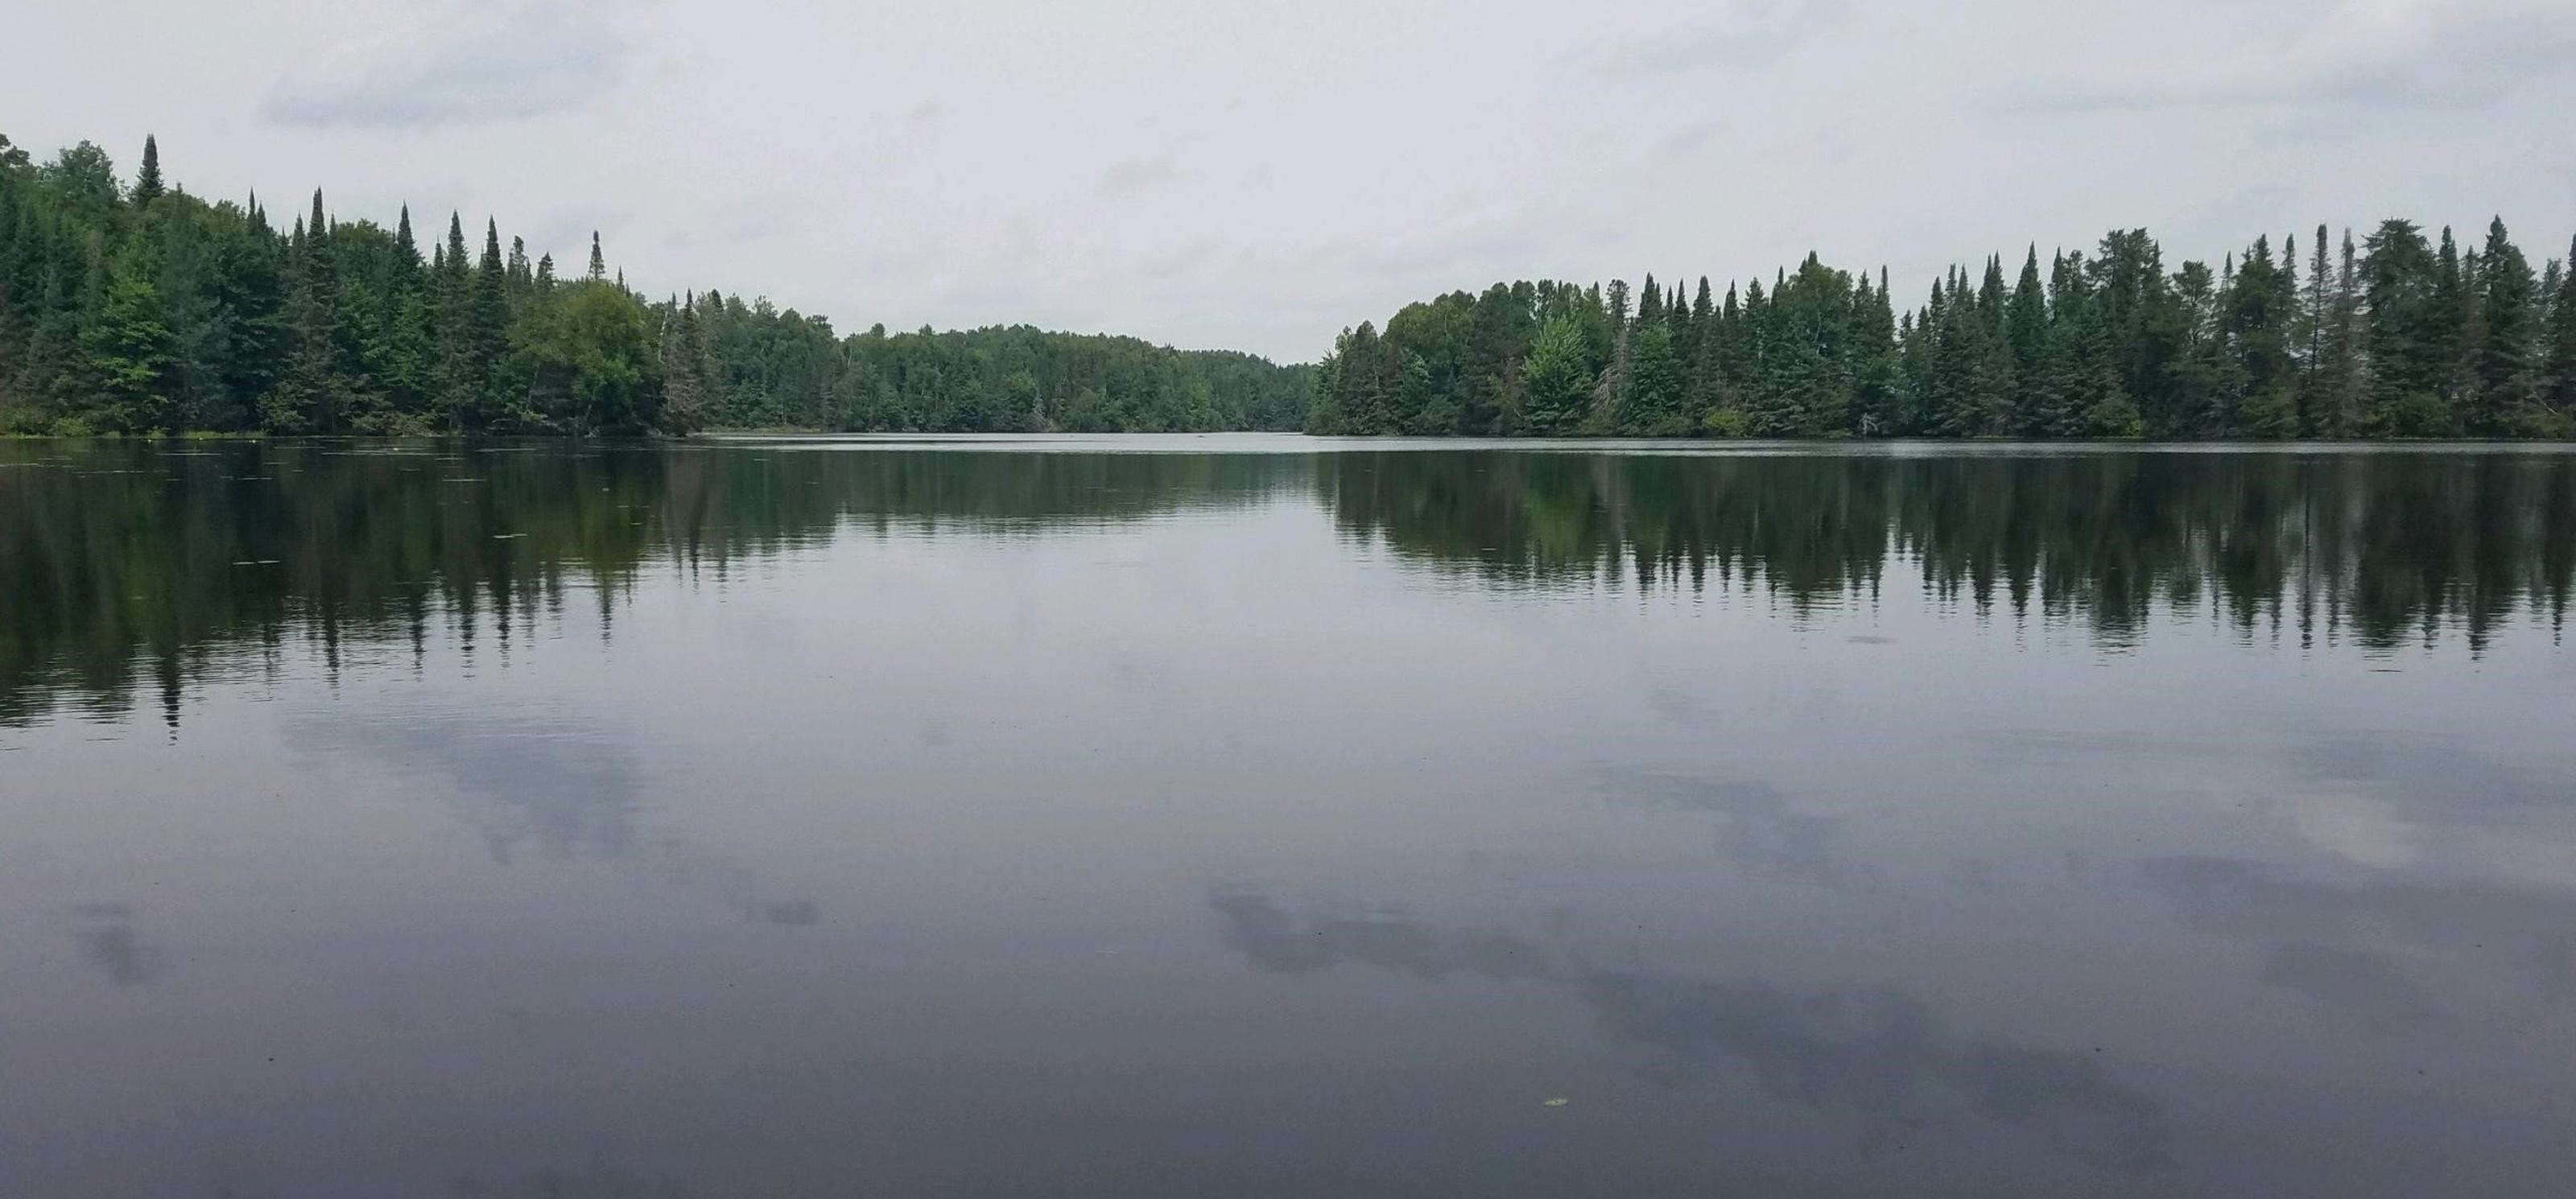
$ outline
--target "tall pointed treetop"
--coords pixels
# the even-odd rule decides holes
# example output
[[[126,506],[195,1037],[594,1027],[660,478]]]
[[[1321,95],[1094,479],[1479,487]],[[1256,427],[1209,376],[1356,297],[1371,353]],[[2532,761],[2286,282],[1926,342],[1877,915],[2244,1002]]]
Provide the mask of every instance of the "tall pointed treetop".
[[[152,135],[147,134],[141,165],[131,198],[135,208],[145,207],[165,193],[156,140]]]

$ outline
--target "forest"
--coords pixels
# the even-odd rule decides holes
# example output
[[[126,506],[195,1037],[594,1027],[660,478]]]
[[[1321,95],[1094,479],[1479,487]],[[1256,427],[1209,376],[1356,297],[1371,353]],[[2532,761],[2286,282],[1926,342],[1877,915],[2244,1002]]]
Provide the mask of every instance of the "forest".
[[[1811,255],[1795,269],[1715,292],[1705,276],[1695,286],[1511,282],[1408,305],[1385,323],[1346,330],[1317,369],[1305,429],[1326,434],[1610,436],[2259,439],[2274,438],[2566,438],[2576,433],[2576,277],[2560,259],[2537,271],[2498,218],[2476,246],[2399,219],[2333,243],[2321,225],[2308,243],[2303,274],[2297,237],[2259,237],[2216,267],[2190,260],[2168,274],[2159,244],[2144,229],[2111,232],[2092,251],[2028,252],[2010,282],[2004,257],[1945,273],[1919,307],[1900,313],[1887,274],[1836,270]]]
[[[333,216],[320,193],[281,230],[257,199],[207,201],[165,177],[157,142],[148,138],[130,184],[103,149],[84,141],[41,163],[0,135],[0,433],[79,435],[199,431],[295,434],[635,434],[760,427],[842,431],[1183,431],[1299,428],[1309,370],[1230,351],[1181,351],[1129,338],[1001,327],[945,332],[836,334],[828,319],[711,289],[650,301],[611,272],[595,233],[586,265],[568,274],[487,219],[477,239],[455,213],[424,251],[406,207],[391,227]]]

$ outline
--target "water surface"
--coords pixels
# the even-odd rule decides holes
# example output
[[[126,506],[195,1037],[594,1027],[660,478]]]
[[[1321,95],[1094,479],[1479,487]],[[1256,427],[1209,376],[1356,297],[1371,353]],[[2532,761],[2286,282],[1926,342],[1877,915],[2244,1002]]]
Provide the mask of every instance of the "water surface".
[[[1221,438],[719,441],[675,446],[0,443],[0,1186],[7,1197],[1221,1195],[2542,1196],[2576,1172],[2576,656],[2561,643],[2576,566],[2576,455],[2477,448],[2261,451],[1461,446]]]

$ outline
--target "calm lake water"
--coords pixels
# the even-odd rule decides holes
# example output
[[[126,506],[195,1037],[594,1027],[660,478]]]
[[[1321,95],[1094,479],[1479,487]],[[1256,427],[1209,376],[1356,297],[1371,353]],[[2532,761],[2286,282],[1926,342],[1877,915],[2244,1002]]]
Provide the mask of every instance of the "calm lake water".
[[[53,1197],[1566,1196],[2565,1196],[2576,1155],[2576,657],[2562,642],[2576,570],[2576,455],[2512,449],[2166,452],[1922,448],[1570,450],[1225,438],[727,442],[667,446],[0,443],[0,1196]]]

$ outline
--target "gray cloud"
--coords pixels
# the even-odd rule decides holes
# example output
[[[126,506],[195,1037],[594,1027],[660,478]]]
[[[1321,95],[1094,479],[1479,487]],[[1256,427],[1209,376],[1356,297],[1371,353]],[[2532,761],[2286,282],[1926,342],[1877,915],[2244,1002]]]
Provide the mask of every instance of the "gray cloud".
[[[1664,139],[1660,146],[1662,153],[1669,158],[1686,155],[1699,149],[1716,136],[1729,130],[1730,123],[1721,119],[1692,124],[1676,131]]]
[[[1124,195],[1136,193],[1177,178],[1177,173],[1169,157],[1124,160],[1114,163],[1103,171],[1099,187],[1103,195]]]
[[[1771,65],[1818,36],[1840,27],[1851,15],[1849,0],[1735,0],[1725,11],[1720,22],[1611,48],[1595,57],[1595,71],[1609,77],[1672,75],[1711,68],[1748,69]]]
[[[719,204],[703,211],[693,222],[666,235],[665,243],[672,246],[736,246],[778,237],[794,231],[802,224],[803,214],[795,196],[774,193]]]
[[[229,5],[171,5],[136,23],[111,6],[35,5],[24,36],[49,48],[0,73],[7,132],[38,155],[87,137],[131,155],[155,131],[168,169],[202,195],[301,195],[318,182],[347,217],[390,222],[400,200],[426,225],[458,207],[575,266],[596,226],[632,284],[652,294],[711,286],[867,327],[958,326],[1063,315],[1156,341],[1311,359],[1343,328],[1442,292],[1513,278],[1630,279],[1647,266],[1742,279],[1820,251],[1830,263],[1888,265],[1914,300],[1944,266],[2003,246],[2087,244],[2106,228],[2152,225],[2173,258],[2216,258],[2264,228],[2408,215],[2439,227],[2503,215],[2529,246],[2566,247],[2576,178],[2546,154],[2575,95],[2566,0],[2401,0],[2115,6],[1980,0],[1930,10],[1884,1],[1658,0],[1591,11],[1570,41],[1562,6],[1531,0],[1384,10],[1363,0],[1322,0],[1175,24],[1165,3],[1113,0],[1077,7],[1005,0],[975,9],[772,0],[753,21],[719,7],[602,0],[403,0],[356,10],[295,0],[239,0]],[[793,229],[774,236],[704,236],[709,213],[761,195],[805,197]],[[1995,120],[1996,106],[2053,113],[2116,110],[2117,138],[2084,119]],[[1217,249],[1167,277],[1182,249]],[[598,214],[620,205],[632,214],[623,231]]]
[[[1213,239],[1204,239],[1179,248],[1171,253],[1146,259],[1139,268],[1146,277],[1160,279],[1180,275],[1205,262],[1219,250],[1219,246]]]
[[[1997,106],[2008,111],[2040,113],[2296,107],[2461,109],[2482,106],[2534,78],[2568,75],[2576,65],[2576,10],[2518,0],[2341,0],[2333,10],[2287,39],[2246,52],[2214,54],[2196,45],[2145,69],[2036,80],[2006,91]]]
[[[417,129],[521,119],[579,108],[618,84],[632,52],[607,24],[617,7],[550,0],[457,0],[411,26],[379,38],[327,47],[277,79],[259,110],[268,120],[291,125]]]

